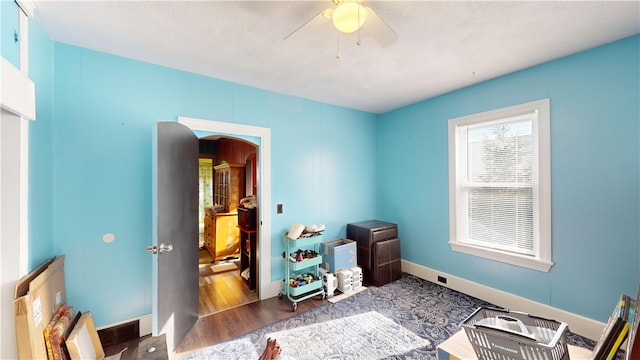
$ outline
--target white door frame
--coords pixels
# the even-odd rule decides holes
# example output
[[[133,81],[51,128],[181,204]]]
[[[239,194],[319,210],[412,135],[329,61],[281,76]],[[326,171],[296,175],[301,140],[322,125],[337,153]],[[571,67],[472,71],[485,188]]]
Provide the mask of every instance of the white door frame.
[[[35,118],[35,88],[33,83],[24,72],[17,69],[5,59],[0,58],[0,106],[1,110],[0,119],[0,280],[0,318],[5,319],[14,319],[13,302],[15,283],[28,272],[28,211],[29,157],[29,120]],[[17,358],[14,321],[2,321],[0,328],[0,358]]]
[[[29,121],[35,119],[35,86],[28,76],[29,55],[28,50],[29,35],[28,30],[28,19],[32,14],[33,7],[30,1],[20,0],[15,14],[19,19],[19,32],[21,40],[19,44],[19,69],[4,58],[0,56],[0,140],[0,315],[1,319],[14,319],[14,309],[13,304],[15,283],[28,272],[28,242],[29,238],[28,229],[29,155]],[[17,358],[14,320],[0,323],[0,358]]]
[[[276,296],[280,293],[280,282],[271,283],[271,129],[263,127],[201,119],[179,117],[178,121],[193,130],[198,131],[255,137],[260,139],[258,155],[258,194],[259,224],[259,249],[258,254],[259,272],[258,283],[259,295],[261,300]]]

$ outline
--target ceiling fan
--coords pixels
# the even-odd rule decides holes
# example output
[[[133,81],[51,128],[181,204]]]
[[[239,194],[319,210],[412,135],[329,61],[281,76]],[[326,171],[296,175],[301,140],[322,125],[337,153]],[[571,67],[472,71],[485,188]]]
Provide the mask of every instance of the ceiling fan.
[[[399,36],[391,27],[370,8],[362,5],[362,0],[331,0],[334,6],[323,10],[319,13],[315,15],[284,38],[286,40],[303,28],[308,25],[313,24],[332,22],[335,29],[340,33],[349,34],[356,33],[357,37],[356,44],[361,45],[360,32],[362,31],[371,36],[382,46],[388,46],[397,40]],[[336,57],[340,58],[339,45]]]

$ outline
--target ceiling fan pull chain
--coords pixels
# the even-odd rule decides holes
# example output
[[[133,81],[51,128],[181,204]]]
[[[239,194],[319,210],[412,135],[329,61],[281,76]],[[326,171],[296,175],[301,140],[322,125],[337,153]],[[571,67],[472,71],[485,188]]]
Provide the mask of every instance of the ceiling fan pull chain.
[[[336,32],[336,42],[337,46],[336,55],[336,59],[340,59],[341,55],[340,53],[339,38],[339,32]]]

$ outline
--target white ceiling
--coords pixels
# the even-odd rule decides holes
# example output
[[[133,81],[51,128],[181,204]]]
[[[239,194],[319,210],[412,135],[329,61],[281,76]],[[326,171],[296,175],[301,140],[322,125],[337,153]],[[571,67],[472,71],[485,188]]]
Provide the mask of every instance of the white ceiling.
[[[640,1],[538,1],[364,1],[362,5],[368,6],[399,35],[392,44],[379,44],[380,36],[393,35],[372,17],[361,30],[361,46],[355,46],[356,34],[341,35],[339,39],[341,58],[336,58],[338,36],[330,21],[321,17],[284,39],[321,10],[335,6],[328,1],[33,1],[35,18],[42,24],[53,40],[99,51],[213,77],[268,90],[369,112],[382,113],[476,83],[640,33]]]

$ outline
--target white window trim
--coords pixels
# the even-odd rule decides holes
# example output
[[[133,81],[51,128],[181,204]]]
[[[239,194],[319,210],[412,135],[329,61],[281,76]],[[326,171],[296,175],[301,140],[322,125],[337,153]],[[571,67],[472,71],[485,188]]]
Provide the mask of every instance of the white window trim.
[[[450,119],[448,124],[449,190],[449,230],[450,234],[449,243],[453,251],[460,252],[493,260],[511,264],[540,271],[548,272],[552,266],[551,211],[551,178],[550,171],[551,167],[550,150],[550,102],[548,98],[540,100],[462,117]],[[538,110],[537,134],[538,138],[538,187],[533,189],[539,203],[538,225],[539,235],[534,257],[467,244],[459,242],[457,238],[456,216],[458,203],[457,199],[456,168],[456,126],[465,125],[511,117],[532,112]],[[534,137],[536,129],[534,125]]]

